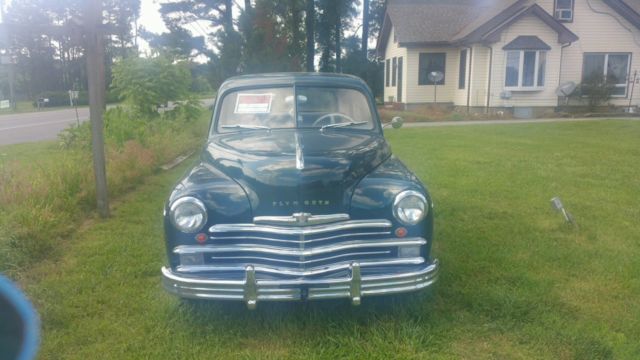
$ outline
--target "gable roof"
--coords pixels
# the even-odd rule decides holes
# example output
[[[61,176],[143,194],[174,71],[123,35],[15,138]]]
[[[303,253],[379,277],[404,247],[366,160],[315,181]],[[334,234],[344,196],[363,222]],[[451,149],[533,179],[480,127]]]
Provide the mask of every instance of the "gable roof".
[[[512,24],[524,17],[532,15],[537,17],[558,34],[558,42],[563,44],[573,42],[579,39],[577,35],[576,35],[537,4],[534,4],[521,11],[517,12],[506,21],[500,23],[494,27],[489,31],[485,33],[475,34],[480,37],[466,39],[475,42],[480,41],[489,42],[489,43],[498,41],[501,33]]]
[[[620,15],[632,24],[637,28],[640,29],[640,0],[603,0],[607,5],[613,9]]]
[[[392,26],[395,32],[395,38],[401,47],[419,46],[441,46],[476,43],[483,42],[487,43],[494,42],[502,30],[524,16],[531,15],[538,17],[552,29],[557,32],[561,43],[574,42],[578,37],[559,21],[549,14],[532,0],[388,0],[386,12],[376,49],[379,54],[383,54],[387,44]],[[640,29],[640,0],[602,0],[627,20]]]
[[[517,37],[512,41],[507,44],[503,47],[503,50],[551,50],[551,47],[542,40],[536,36],[523,35]]]
[[[640,0],[624,0],[625,4],[633,9],[635,12],[640,14]]]
[[[390,33],[392,24],[396,25],[394,29],[396,38],[400,44],[447,44],[463,29],[469,24],[475,22],[480,14],[488,18],[515,2],[520,2],[524,0],[388,0],[385,17],[378,41],[378,51],[383,51]]]

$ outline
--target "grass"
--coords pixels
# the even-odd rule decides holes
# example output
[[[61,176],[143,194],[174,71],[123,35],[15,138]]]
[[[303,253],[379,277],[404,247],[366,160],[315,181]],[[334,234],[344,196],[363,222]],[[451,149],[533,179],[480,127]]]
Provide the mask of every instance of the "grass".
[[[156,176],[117,203],[111,220],[87,222],[70,240],[61,244],[64,255],[55,261],[43,261],[20,279],[39,309],[43,323],[42,359],[127,358],[347,359],[431,358],[438,359],[636,359],[640,357],[640,249],[640,208],[636,202],[640,197],[640,122],[622,121],[453,127],[389,130],[387,135],[395,153],[428,184],[435,200],[436,222],[435,254],[443,263],[440,281],[433,291],[387,298],[365,298],[362,306],[353,308],[344,301],[272,304],[260,303],[256,312],[248,312],[241,303],[184,303],[161,290],[159,269],[165,261],[161,219],[162,204],[173,184],[189,164]],[[560,195],[579,225],[570,228],[550,206],[549,199]]]
[[[0,109],[0,116],[6,114],[26,113],[33,112],[37,112],[50,111],[64,109],[73,109],[73,107],[67,106],[44,107],[40,109],[34,108],[32,101],[21,101],[16,103],[16,109]],[[79,108],[88,107],[85,105],[83,106],[79,106]]]
[[[79,127],[66,131],[59,141],[31,144],[0,146],[0,271],[16,273],[43,259],[60,254],[59,244],[67,239],[74,231],[77,226],[95,207],[95,192],[90,144],[90,124],[84,123]],[[154,119],[150,122],[127,117],[126,113],[113,108],[108,113],[106,136],[107,179],[110,194],[116,197],[128,192],[157,171],[160,165],[170,161],[179,155],[190,152],[199,146],[210,115],[207,111],[191,121]]]

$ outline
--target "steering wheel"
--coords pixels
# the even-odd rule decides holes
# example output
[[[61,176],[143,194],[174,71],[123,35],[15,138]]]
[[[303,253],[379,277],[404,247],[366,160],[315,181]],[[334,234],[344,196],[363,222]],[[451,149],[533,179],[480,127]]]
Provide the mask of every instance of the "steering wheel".
[[[327,119],[330,119],[330,124],[334,124],[337,123],[336,118],[339,118],[346,119],[346,121],[340,121],[340,123],[347,122],[356,122],[352,118],[347,115],[340,113],[330,113],[323,115],[317,119],[313,122],[312,127],[319,127],[320,123],[321,123]]]

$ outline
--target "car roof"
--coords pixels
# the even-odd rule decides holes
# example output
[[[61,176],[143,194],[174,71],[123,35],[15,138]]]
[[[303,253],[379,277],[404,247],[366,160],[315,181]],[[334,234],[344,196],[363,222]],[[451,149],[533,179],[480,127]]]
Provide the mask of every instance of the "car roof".
[[[305,72],[291,73],[270,73],[246,75],[237,76],[229,78],[220,86],[219,93],[222,93],[230,89],[241,87],[264,86],[274,85],[283,86],[296,84],[315,85],[326,85],[356,87],[364,90],[369,91],[368,87],[363,80],[355,76],[345,74],[329,73]]]

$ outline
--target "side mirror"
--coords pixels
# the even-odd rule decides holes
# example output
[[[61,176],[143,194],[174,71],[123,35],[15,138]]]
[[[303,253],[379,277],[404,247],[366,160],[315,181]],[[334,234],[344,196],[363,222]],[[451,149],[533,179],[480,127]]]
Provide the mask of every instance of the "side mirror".
[[[0,348],[2,353],[0,357],[3,359],[18,360],[30,360],[35,358],[37,353],[39,334],[39,322],[37,314],[29,302],[20,291],[8,280],[0,275]]]
[[[403,118],[397,116],[392,119],[391,124],[392,128],[397,129],[401,128],[402,127],[404,122]]]
[[[383,125],[383,128],[390,126],[395,129],[398,129],[402,127],[404,122],[403,118],[397,116],[391,119],[393,120],[389,123]]]

